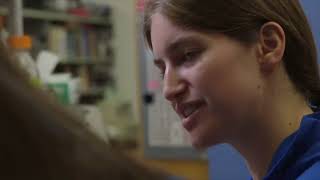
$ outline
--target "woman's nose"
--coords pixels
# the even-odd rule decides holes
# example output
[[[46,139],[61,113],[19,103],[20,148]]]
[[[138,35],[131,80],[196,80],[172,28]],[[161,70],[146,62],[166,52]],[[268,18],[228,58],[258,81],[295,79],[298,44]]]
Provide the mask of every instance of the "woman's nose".
[[[173,69],[168,69],[164,76],[163,87],[163,93],[165,97],[168,101],[173,101],[175,100],[183,94],[186,89],[186,84],[181,76]]]

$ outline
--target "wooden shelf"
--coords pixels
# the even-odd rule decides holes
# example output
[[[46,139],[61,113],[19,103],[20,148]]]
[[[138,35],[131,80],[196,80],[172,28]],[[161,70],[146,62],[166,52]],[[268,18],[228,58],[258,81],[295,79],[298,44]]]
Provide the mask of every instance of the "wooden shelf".
[[[64,12],[59,12],[47,10],[28,9],[26,8],[23,13],[25,18],[37,19],[42,20],[49,21],[53,21],[72,22],[77,22],[86,24],[90,24],[104,26],[110,26],[110,22],[108,18],[98,17],[80,17],[73,15],[68,14]],[[2,7],[0,7],[0,15],[8,15],[8,8]]]
[[[106,87],[97,87],[95,88],[90,88],[90,89],[86,91],[83,91],[79,94],[84,95],[89,95],[87,96],[93,95],[97,96],[98,95],[103,95],[106,89]]]
[[[69,59],[68,57],[68,59],[60,61],[59,64],[62,65],[97,65],[104,64],[108,64],[111,62],[109,62],[105,59],[86,58],[71,58]]]

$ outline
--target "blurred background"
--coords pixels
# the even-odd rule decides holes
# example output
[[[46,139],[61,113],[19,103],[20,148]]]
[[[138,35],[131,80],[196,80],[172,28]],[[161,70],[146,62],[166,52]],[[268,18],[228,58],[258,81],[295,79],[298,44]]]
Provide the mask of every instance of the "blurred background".
[[[197,180],[214,179],[248,179],[248,173],[240,156],[231,148],[224,145],[211,149],[207,152],[195,152],[191,147],[186,134],[180,126],[179,120],[161,96],[161,83],[159,74],[153,66],[151,53],[146,49],[142,36],[142,17],[144,5],[144,0],[23,0],[20,8],[13,5],[14,1],[0,0],[0,37],[7,45],[16,50],[17,58],[29,73],[32,82],[36,86],[43,89],[53,96],[64,106],[78,115],[80,120],[93,132],[107,143],[149,166],[161,169],[180,177]],[[301,0],[312,26],[318,45],[320,40],[320,31],[319,12],[320,2],[315,0]],[[6,41],[23,35],[26,39],[19,41]],[[21,19],[20,26],[18,21],[20,13]]]

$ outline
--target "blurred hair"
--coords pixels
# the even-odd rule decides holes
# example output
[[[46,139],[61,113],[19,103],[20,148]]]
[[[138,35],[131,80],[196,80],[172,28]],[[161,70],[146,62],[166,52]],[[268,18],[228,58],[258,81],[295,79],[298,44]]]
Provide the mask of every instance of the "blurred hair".
[[[0,179],[11,180],[31,179],[34,180],[87,180],[114,179],[151,180],[164,179],[164,175],[146,168],[137,163],[120,153],[110,148],[102,141],[88,131],[77,119],[58,104],[53,98],[49,98],[47,94],[29,84],[27,76],[17,65],[14,58],[8,52],[2,44],[0,44],[0,117],[1,121],[0,130]]]
[[[298,92],[304,96],[307,101],[312,101],[320,104],[320,83],[315,42],[314,41],[311,30],[302,8],[298,0],[204,0],[200,1],[196,0],[148,0],[145,8],[144,27],[144,34],[149,47],[152,48],[151,37],[151,23],[152,15],[156,13],[160,13],[168,18],[172,22],[182,28],[208,33],[221,33],[238,41],[246,45],[250,45],[257,40],[257,35],[259,30],[264,23],[271,21],[278,23],[284,29],[286,37],[286,46],[284,56],[284,65],[288,75]]]

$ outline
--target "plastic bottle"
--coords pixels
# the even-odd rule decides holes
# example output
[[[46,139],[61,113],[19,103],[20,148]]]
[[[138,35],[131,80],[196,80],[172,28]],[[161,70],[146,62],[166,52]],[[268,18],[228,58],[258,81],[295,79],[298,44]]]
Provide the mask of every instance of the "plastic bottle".
[[[30,76],[31,79],[37,79],[40,77],[39,76],[36,64],[29,52],[29,51],[32,46],[32,42],[30,37],[28,36],[10,36],[8,39],[8,44],[10,48],[12,48],[15,54],[16,58],[19,62],[19,63],[26,71]]]

